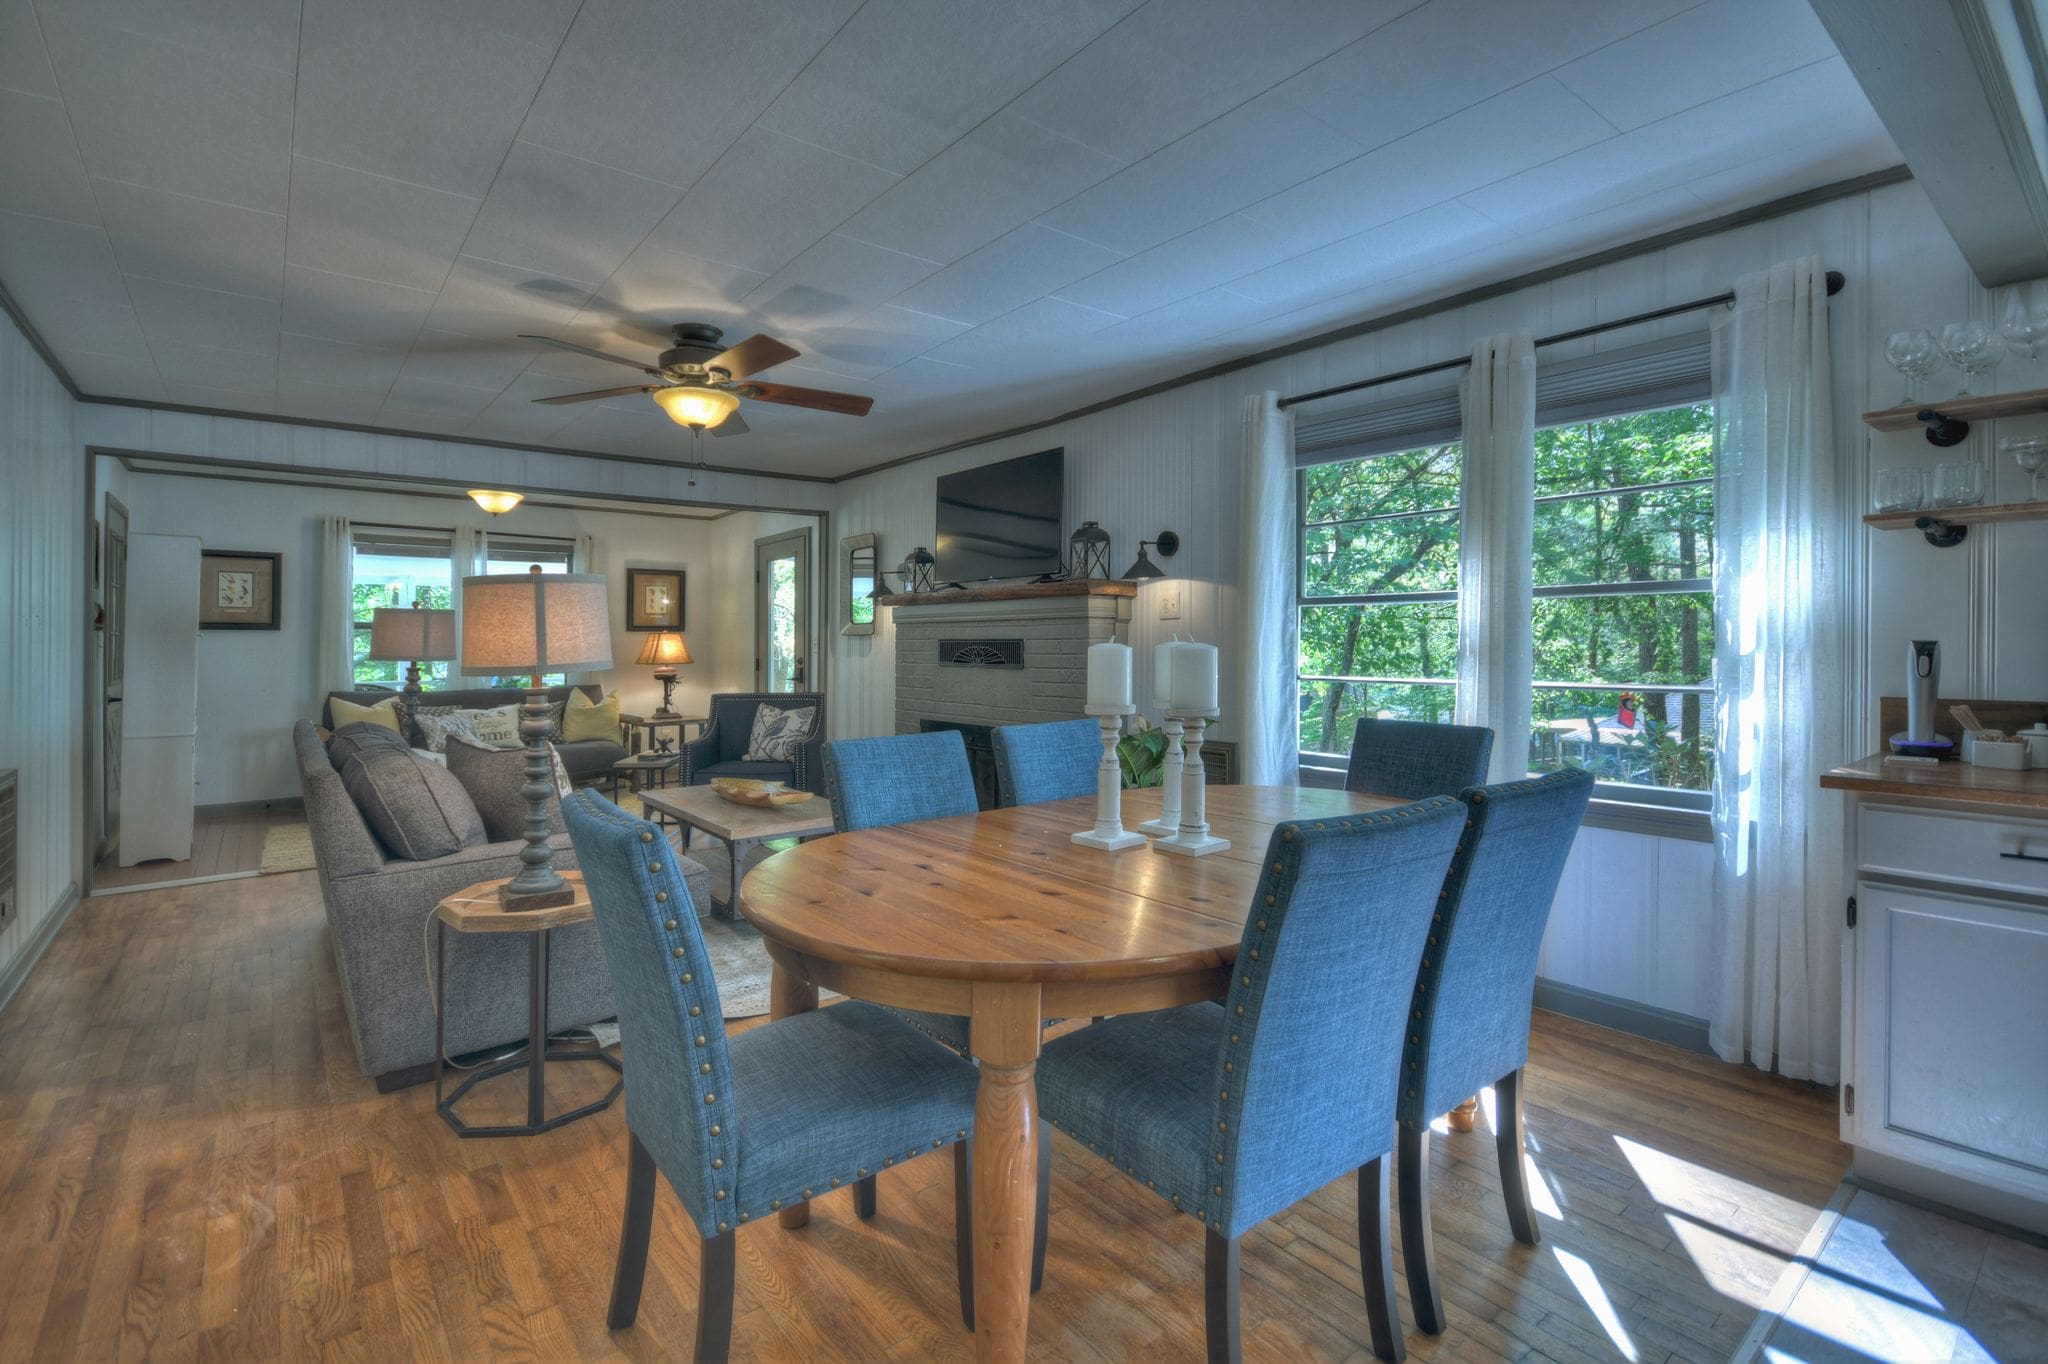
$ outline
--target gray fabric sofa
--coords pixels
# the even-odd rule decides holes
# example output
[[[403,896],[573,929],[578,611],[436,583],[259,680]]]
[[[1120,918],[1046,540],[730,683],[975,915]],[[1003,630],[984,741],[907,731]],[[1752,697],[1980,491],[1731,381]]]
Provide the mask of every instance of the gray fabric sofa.
[[[628,756],[626,748],[618,742],[600,740],[555,743],[571,781],[581,784],[609,776],[614,763]],[[521,688],[474,688],[421,692],[416,703],[426,706],[454,706],[482,709],[523,702],[526,694]],[[321,727],[333,730],[331,701],[335,696],[361,706],[372,706],[401,693],[382,688],[330,692],[322,705]],[[572,688],[559,686],[546,689],[550,703],[565,702]],[[602,701],[602,688],[590,683],[575,687],[593,701]],[[405,736],[414,747],[426,746],[408,720]],[[408,703],[401,698],[401,709]]]
[[[345,1009],[360,1066],[386,1089],[431,1078],[434,1044],[430,917],[441,898],[476,882],[513,875],[519,868],[519,840],[468,846],[444,857],[415,862],[391,856],[356,809],[312,723],[301,720],[293,728],[293,743]],[[526,935],[467,935],[448,933],[446,1048],[450,1057],[527,1039],[529,946]],[[550,937],[550,1031],[586,1025],[616,1015],[608,972],[593,922],[556,930]],[[704,867],[685,857],[681,862],[694,905],[709,907],[709,879]],[[574,868],[575,854],[566,834],[553,837],[558,868]]]

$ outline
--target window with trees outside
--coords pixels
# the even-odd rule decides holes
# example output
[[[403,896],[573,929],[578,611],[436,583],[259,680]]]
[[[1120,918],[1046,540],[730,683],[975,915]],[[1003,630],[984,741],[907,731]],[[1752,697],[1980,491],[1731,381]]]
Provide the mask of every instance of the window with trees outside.
[[[1536,432],[1532,622],[1534,662],[1529,771],[1585,767],[1606,783],[1673,804],[1698,804],[1713,779],[1712,404],[1697,402],[1545,426]],[[1348,756],[1353,729],[1361,716],[1448,722],[1455,704],[1461,446],[1452,441],[1301,469],[1300,744],[1307,761]]]
[[[353,678],[358,684],[402,686],[407,664],[402,661],[373,661],[368,658],[373,611],[383,607],[451,608],[455,589],[450,531],[357,525],[354,529],[352,563]],[[537,563],[546,574],[572,572],[575,542],[559,538],[492,535],[485,537],[486,572],[494,574],[524,573]],[[422,686],[429,689],[445,687],[456,670],[453,661],[420,662]],[[525,686],[529,680],[524,674],[470,679],[475,686]],[[543,679],[548,686],[566,683],[565,674],[546,674]]]
[[[443,531],[358,526],[354,528],[352,563],[353,678],[357,684],[403,686],[406,663],[401,661],[373,661],[368,658],[372,617],[377,608],[414,607],[445,609],[452,606],[451,535]],[[448,662],[421,662],[421,686],[431,689],[446,686],[452,664]]]

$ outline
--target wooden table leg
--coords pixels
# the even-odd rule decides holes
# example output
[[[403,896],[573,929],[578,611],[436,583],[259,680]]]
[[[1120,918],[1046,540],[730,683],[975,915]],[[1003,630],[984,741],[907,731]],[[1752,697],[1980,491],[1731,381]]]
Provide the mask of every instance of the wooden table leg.
[[[1478,1103],[1478,1097],[1474,1096],[1450,1111],[1447,1117],[1448,1126],[1452,1132],[1467,1133],[1474,1131],[1476,1110]]]
[[[1026,1356],[1032,1250],[1035,1225],[1038,1110],[1034,1079],[1041,1027],[1039,986],[1004,983],[975,985],[970,1036],[980,1067],[973,1160],[976,1359],[1015,1364]]]
[[[797,976],[778,962],[774,964],[771,979],[771,1018],[779,1020],[816,1009],[819,1003],[819,991],[815,983]],[[809,1221],[808,1200],[784,1206],[778,1213],[779,1224],[784,1228],[793,1229],[804,1227]]]

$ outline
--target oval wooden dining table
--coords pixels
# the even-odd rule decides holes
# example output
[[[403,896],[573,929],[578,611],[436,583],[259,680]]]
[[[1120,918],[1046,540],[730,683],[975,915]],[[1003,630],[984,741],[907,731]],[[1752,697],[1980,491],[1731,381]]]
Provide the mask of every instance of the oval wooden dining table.
[[[1038,1118],[1034,1076],[1043,1019],[1124,1014],[1170,1008],[1223,994],[1272,829],[1279,821],[1335,816],[1396,806],[1400,800],[1316,788],[1220,786],[1207,791],[1211,832],[1232,842],[1228,850],[1197,858],[1163,855],[1146,846],[1110,853],[1070,843],[1070,834],[1094,825],[1094,796],[831,836],[781,852],[747,874],[740,893],[744,915],[761,933],[774,964],[773,1013],[779,1018],[817,1007],[819,987],[883,1005],[968,1016],[973,1052],[980,1064],[973,1169],[976,1354],[979,1360],[1021,1361],[1027,1340]],[[1126,827],[1159,815],[1159,791],[1125,792]],[[781,1212],[783,1226],[802,1226],[808,1210],[797,1206]]]

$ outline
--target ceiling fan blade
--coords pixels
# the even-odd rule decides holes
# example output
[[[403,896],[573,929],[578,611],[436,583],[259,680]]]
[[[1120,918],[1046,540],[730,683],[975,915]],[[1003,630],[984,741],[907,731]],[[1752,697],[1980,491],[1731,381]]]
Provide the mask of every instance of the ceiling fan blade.
[[[747,434],[751,429],[741,416],[736,412],[711,429],[710,434],[715,437]]]
[[[533,402],[546,405],[559,405],[599,400],[636,393],[652,392],[656,386],[648,385],[629,385],[622,387],[590,391],[533,399]]]
[[[865,416],[871,410],[874,400],[870,397],[773,383],[751,383],[746,386],[747,395],[764,401],[850,415]]]
[[[736,380],[797,357],[801,352],[764,334],[756,334],[733,346],[705,363],[708,368],[720,368],[725,370]]]
[[[561,349],[637,369],[644,373],[663,378],[662,372],[639,361],[611,354],[564,340],[532,334],[519,334],[520,338],[538,342]]]

